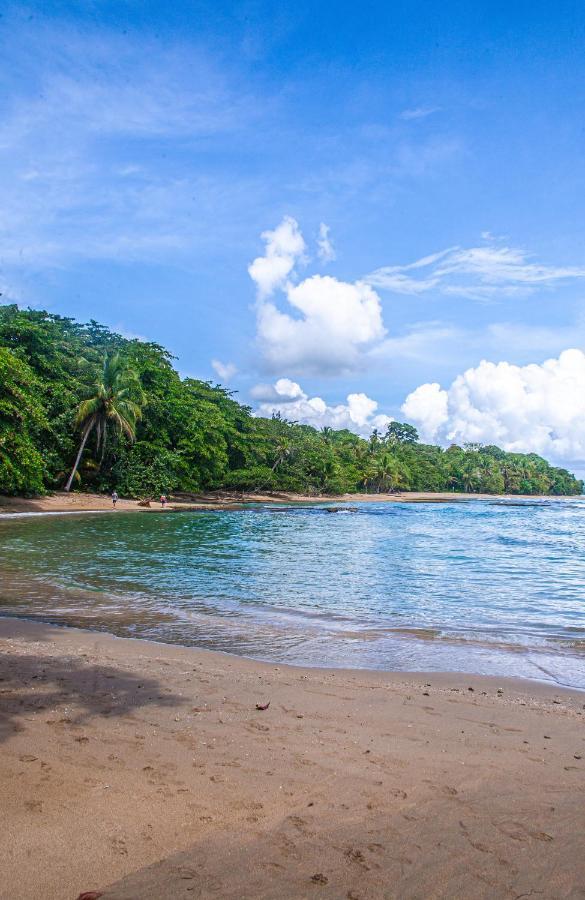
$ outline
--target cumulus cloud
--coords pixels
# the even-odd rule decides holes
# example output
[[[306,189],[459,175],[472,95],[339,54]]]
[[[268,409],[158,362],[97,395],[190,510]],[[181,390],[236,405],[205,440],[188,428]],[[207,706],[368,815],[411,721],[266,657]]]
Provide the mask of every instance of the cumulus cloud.
[[[331,406],[319,397],[310,398],[302,389],[299,384],[287,378],[280,378],[273,384],[261,384],[252,389],[251,394],[254,399],[261,401],[254,413],[257,416],[269,417],[278,412],[286,419],[311,425],[317,428],[328,426],[337,429],[346,428],[361,435],[368,436],[374,428],[385,429],[391,418],[382,414],[376,414],[378,403],[363,393],[352,393],[347,396],[346,402]]]
[[[381,267],[363,279],[374,287],[405,295],[420,295],[434,290],[446,295],[463,296],[475,299],[488,299],[498,296],[511,296],[527,294],[544,287],[551,287],[569,279],[585,279],[585,266],[548,266],[532,261],[521,249],[505,246],[499,246],[489,243],[484,246],[467,248],[455,246],[422,258],[410,264]]]
[[[296,284],[292,280],[295,263],[304,258],[305,244],[296,221],[288,217],[273,231],[265,232],[266,252],[249,266],[249,273],[258,287],[257,321],[257,337],[266,367],[273,372],[286,370],[294,374],[338,374],[359,368],[361,352],[385,336],[380,299],[374,289],[360,280],[353,283],[341,281],[331,276],[313,275]],[[278,287],[282,292],[287,308],[283,311],[271,297]]]
[[[360,365],[360,351],[383,337],[385,333],[379,296],[369,286],[361,282],[346,283],[329,276],[314,275],[297,285],[288,285],[286,295],[289,307],[297,316],[282,311],[273,303],[265,303],[259,306],[257,315],[258,337],[267,366],[272,371],[286,369],[293,373],[337,374],[354,370]]]
[[[321,223],[319,229],[319,234],[317,242],[319,259],[324,263],[330,262],[336,260],[336,252],[332,241],[329,235],[330,231],[330,227],[324,223]]]
[[[212,367],[220,379],[225,382],[229,382],[234,377],[238,370],[235,364],[231,362],[224,363],[217,359],[213,359],[211,362]]]
[[[434,383],[422,384],[406,398],[402,408],[405,417],[416,425],[424,439],[445,443],[481,442],[497,444],[509,451],[536,452],[559,462],[585,461],[585,354],[579,349],[569,349],[541,364],[518,366],[505,362],[494,363],[485,361],[459,375],[447,390]]]
[[[291,274],[296,263],[303,258],[306,246],[298,225],[294,218],[286,216],[274,231],[264,231],[261,236],[266,244],[265,255],[258,257],[249,265],[248,271],[252,280],[256,283],[260,300],[268,297],[278,288],[283,287]]]

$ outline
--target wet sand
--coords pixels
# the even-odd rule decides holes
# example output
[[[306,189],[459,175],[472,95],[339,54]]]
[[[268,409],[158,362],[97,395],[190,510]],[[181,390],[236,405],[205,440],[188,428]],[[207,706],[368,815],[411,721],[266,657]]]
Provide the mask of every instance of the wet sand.
[[[440,503],[479,500],[528,500],[537,501],[543,499],[532,495],[503,495],[444,492],[407,492],[387,494],[352,494],[311,496],[291,493],[245,494],[238,492],[210,492],[197,495],[180,494],[173,497],[165,509],[174,510],[235,509],[247,503],[290,503],[325,502],[335,504],[350,502],[391,502],[412,503],[431,502]],[[86,493],[67,493],[60,491],[48,496],[34,498],[12,497],[0,497],[0,514],[21,513],[103,512],[108,511],[115,512],[110,495]],[[119,498],[116,510],[150,512],[161,509],[160,501],[154,499],[149,507],[140,506],[137,500]],[[549,497],[545,499],[576,500],[581,498],[573,497]]]
[[[4,826],[0,895],[12,900],[76,898],[83,891],[101,891],[107,900],[154,900],[160,898],[409,898],[585,898],[585,695],[526,682],[455,675],[422,675],[307,669],[263,664],[226,655],[2,618],[0,622],[0,772]]]

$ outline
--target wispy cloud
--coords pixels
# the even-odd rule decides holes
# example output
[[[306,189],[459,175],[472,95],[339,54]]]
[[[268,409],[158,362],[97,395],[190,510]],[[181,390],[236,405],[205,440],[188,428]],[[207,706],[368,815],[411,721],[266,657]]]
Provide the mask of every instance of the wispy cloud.
[[[368,357],[371,363],[395,361],[407,362],[406,361],[420,362],[432,360],[434,365],[446,362],[452,357],[454,349],[463,341],[467,341],[470,337],[469,332],[459,326],[447,323],[429,321],[420,323],[414,323],[401,333],[387,337],[379,344],[370,350]]]
[[[4,57],[0,83],[2,126],[0,133],[0,266],[62,267],[81,258],[133,261],[184,259],[196,242],[205,242],[209,231],[205,220],[229,203],[233,209],[251,184],[243,177],[228,199],[224,177],[211,168],[193,164],[203,142],[228,140],[257,121],[267,107],[252,95],[200,48],[170,45],[145,36],[138,40],[103,29],[81,31],[62,23],[58,26],[36,18],[33,24],[6,16],[0,28],[0,51]],[[248,193],[260,196],[259,185]]]
[[[336,259],[336,254],[334,245],[330,237],[330,227],[324,223],[320,223],[319,232],[317,243],[319,259],[325,264]]]
[[[489,245],[467,248],[455,246],[422,258],[410,264],[380,267],[363,279],[374,287],[405,295],[419,295],[434,291],[442,294],[485,300],[500,296],[510,296],[528,294],[540,288],[548,288],[567,280],[585,278],[585,266],[557,266],[545,265],[534,261],[522,250],[513,247]]]
[[[225,363],[217,359],[213,359],[211,362],[212,367],[218,376],[223,382],[227,383],[236,375],[238,370],[236,365],[234,363],[230,362]]]
[[[441,107],[437,106],[421,106],[403,110],[400,114],[400,118],[405,121],[409,121],[423,119],[441,110]]]

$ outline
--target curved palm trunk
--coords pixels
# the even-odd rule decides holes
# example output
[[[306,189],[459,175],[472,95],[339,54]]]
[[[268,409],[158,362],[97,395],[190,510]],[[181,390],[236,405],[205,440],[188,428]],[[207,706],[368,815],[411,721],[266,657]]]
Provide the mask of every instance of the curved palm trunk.
[[[70,491],[72,483],[79,465],[86,442],[94,423],[92,420],[84,430],[81,442],[73,468],[66,485],[64,489],[67,493]]]
[[[102,467],[104,460],[106,447],[107,435],[107,422],[108,421],[104,422],[102,438],[102,444],[100,460],[100,471]]]

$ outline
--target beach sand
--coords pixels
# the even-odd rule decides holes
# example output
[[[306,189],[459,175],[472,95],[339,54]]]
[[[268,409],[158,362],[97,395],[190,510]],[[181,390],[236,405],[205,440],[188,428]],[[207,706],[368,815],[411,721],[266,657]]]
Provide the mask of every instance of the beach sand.
[[[226,655],[2,618],[0,622],[0,768],[3,826],[0,896],[12,900],[73,900],[83,891],[102,891],[106,900],[154,900],[160,898],[401,898],[585,898],[585,695],[525,682],[457,675],[419,675],[309,669],[263,664]]]
[[[407,492],[388,494],[354,494],[311,496],[289,493],[255,494],[244,494],[237,492],[218,491],[194,495],[173,495],[166,510],[178,510],[231,509],[240,507],[246,503],[291,503],[324,502],[335,504],[347,502],[402,502],[413,503],[430,502],[439,503],[478,500],[536,500],[543,499],[532,495],[498,495],[443,492]],[[68,493],[60,491],[47,496],[34,498],[12,497],[0,497],[0,514],[17,513],[38,513],[114,511],[110,495],[86,493]],[[116,510],[149,512],[162,509],[158,500],[152,500],[150,508],[139,506],[136,500],[119,498]],[[580,497],[548,497],[552,499],[576,500]]]

